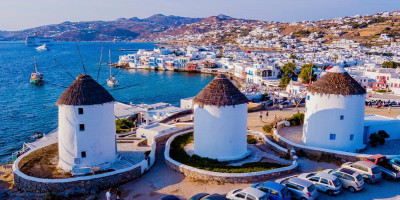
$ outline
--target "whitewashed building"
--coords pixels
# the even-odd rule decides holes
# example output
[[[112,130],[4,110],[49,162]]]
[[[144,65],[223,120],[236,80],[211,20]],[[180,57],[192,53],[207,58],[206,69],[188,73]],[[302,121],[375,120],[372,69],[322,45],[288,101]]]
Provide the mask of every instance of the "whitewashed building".
[[[193,99],[194,109],[194,154],[204,157],[221,160],[236,160],[244,157],[248,154],[247,149],[247,118],[248,100],[245,95],[241,93],[225,75],[219,74]]]
[[[303,130],[303,143],[310,146],[353,152],[364,147],[363,143],[364,133],[364,118],[365,106],[364,108],[366,90],[343,69],[341,67],[335,66],[319,79],[308,87],[307,91],[305,116]]]
[[[112,166],[117,159],[116,132],[114,110],[114,99],[108,91],[88,75],[84,75],[80,74],[77,78],[61,95],[56,104],[59,110],[58,119],[58,129],[59,167],[65,171],[68,171],[75,175],[87,174],[94,170],[104,170]]]

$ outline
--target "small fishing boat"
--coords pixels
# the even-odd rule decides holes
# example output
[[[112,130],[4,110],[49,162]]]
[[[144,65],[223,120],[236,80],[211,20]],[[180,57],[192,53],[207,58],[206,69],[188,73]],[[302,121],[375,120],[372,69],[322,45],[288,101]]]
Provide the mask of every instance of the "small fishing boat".
[[[38,72],[36,62],[36,58],[34,58],[34,66],[35,72],[31,73],[30,80],[31,83],[35,85],[43,85],[44,83],[44,77],[42,73]]]
[[[46,44],[44,44],[38,47],[36,47],[36,50],[39,51],[47,51],[48,49]]]
[[[116,86],[120,85],[119,84],[118,80],[112,75],[112,71],[111,67],[112,69],[111,56],[111,52],[109,49],[109,64],[108,62],[110,72],[110,76],[107,80],[107,85],[111,87]]]

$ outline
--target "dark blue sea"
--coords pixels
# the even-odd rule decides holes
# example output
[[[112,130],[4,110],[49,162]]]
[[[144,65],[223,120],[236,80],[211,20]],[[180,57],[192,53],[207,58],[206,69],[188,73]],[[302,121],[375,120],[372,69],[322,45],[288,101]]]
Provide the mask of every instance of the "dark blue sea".
[[[104,44],[103,63],[108,62],[108,49],[111,49],[111,56],[112,62],[118,62],[118,56],[129,53],[116,51],[120,48],[129,49],[151,49],[155,47],[153,43],[55,43],[49,47],[50,51],[39,52],[33,47],[28,47],[22,42],[18,43],[0,42],[0,151],[0,163],[5,163],[11,153],[21,149],[23,142],[31,142],[30,137],[37,131],[48,133],[57,127],[57,108],[54,104],[65,88],[58,86],[69,86],[74,80],[56,64],[54,58],[60,62],[74,77],[83,72],[82,66],[76,46],[78,45],[88,74],[95,78],[97,77],[101,49],[101,45]],[[164,102],[179,106],[179,99],[196,95],[200,90],[212,80],[213,76],[209,75],[178,72],[152,71],[141,70],[121,70],[116,76],[122,87],[144,82],[142,85],[114,91],[110,91],[116,100],[124,102],[131,102],[135,104],[144,103],[148,104],[160,102]],[[29,84],[30,73],[34,71],[34,56],[36,56],[38,70],[45,75],[45,86],[36,86]],[[103,64],[100,71],[99,83],[104,84],[109,74],[109,68]],[[113,67],[113,74],[119,70]],[[110,89],[107,84],[105,88]]]

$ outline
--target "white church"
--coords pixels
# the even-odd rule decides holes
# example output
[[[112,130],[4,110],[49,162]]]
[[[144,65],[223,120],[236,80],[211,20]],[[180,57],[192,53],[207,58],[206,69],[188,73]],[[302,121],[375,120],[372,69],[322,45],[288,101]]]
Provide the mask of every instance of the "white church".
[[[194,111],[194,154],[201,156],[219,160],[220,161],[235,160],[240,159],[248,155],[247,146],[247,118],[248,100],[244,94],[240,92],[234,84],[223,74],[219,74],[193,99]]]
[[[114,99],[111,94],[91,77],[87,75],[80,74],[76,79],[62,94],[59,98],[56,104],[59,110],[58,118],[59,162],[59,167],[65,171],[72,172],[73,175],[87,174],[94,168],[100,170],[104,170],[112,166],[117,158],[117,154],[116,139],[115,135],[116,131],[114,113]]]

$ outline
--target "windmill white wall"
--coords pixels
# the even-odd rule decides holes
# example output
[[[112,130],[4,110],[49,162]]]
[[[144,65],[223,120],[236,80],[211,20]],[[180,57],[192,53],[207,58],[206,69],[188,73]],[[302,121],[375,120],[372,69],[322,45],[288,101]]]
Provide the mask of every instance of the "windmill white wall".
[[[75,106],[67,105],[59,105],[59,125],[58,129],[59,141],[59,167],[66,171],[70,171],[74,168],[81,168],[97,166],[104,167],[109,167],[116,161],[117,155],[116,142],[115,133],[116,133],[113,102],[94,105],[79,105]],[[83,114],[79,114],[78,108],[83,108]],[[80,124],[84,124],[84,130],[80,131]],[[86,157],[82,159],[82,152],[86,152]]]
[[[365,106],[364,108],[365,95],[349,95],[321,94],[318,93],[312,94],[309,91],[306,98],[306,109],[303,130],[303,143],[312,146],[352,152],[363,147],[364,118]]]
[[[204,107],[199,107],[196,103],[194,106],[194,154],[204,157],[221,160],[233,160],[238,159],[246,155],[247,151],[247,104],[243,104],[232,106],[224,106],[218,107],[214,105],[204,105]]]

